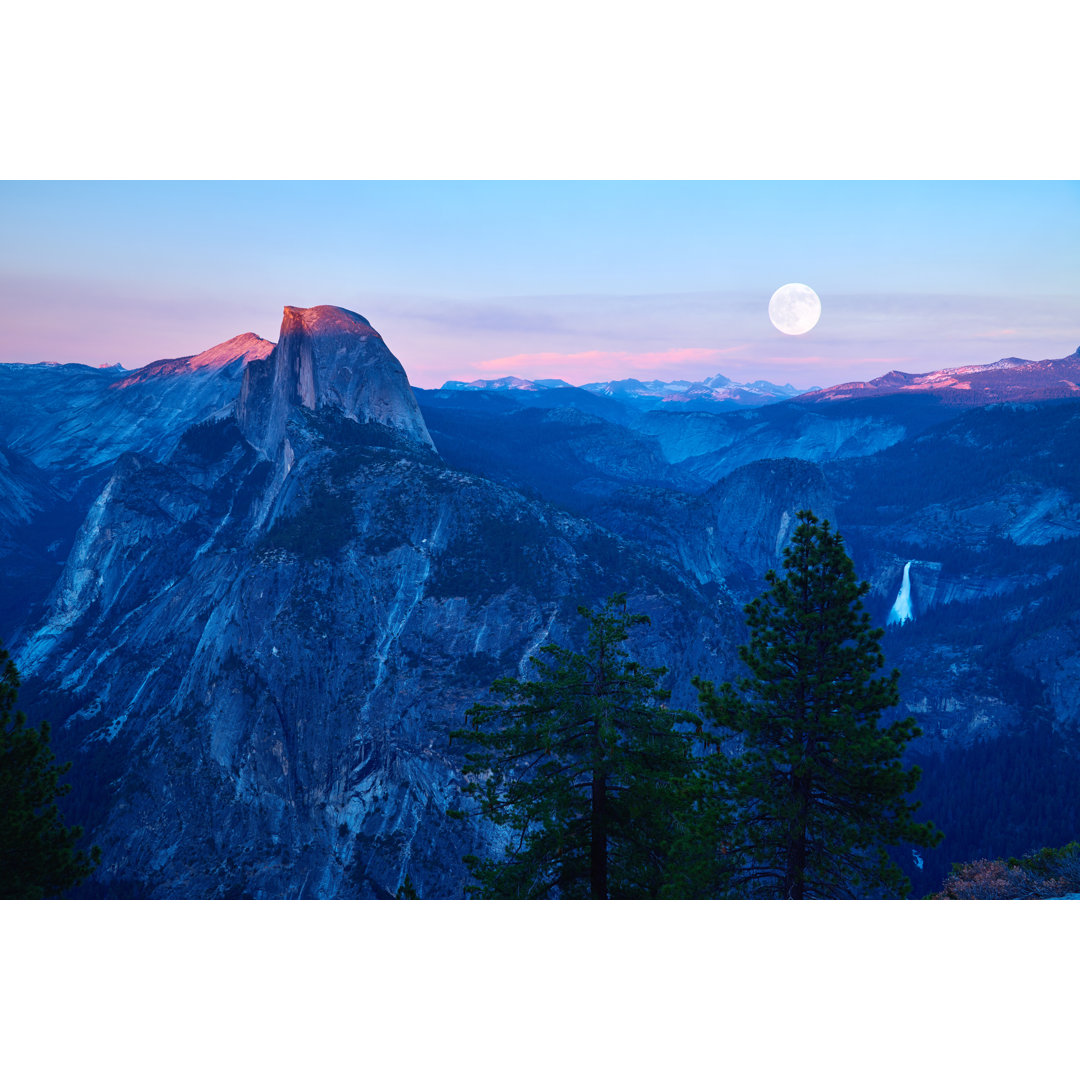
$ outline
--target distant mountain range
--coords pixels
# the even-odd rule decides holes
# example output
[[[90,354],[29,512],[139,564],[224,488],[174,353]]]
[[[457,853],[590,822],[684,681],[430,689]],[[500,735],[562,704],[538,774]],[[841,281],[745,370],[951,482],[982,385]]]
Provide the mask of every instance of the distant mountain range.
[[[562,379],[494,379],[415,390],[376,330],[360,314],[329,306],[285,309],[277,344],[246,333],[205,351],[129,372],[70,364],[0,366],[0,634],[25,678],[19,700],[32,720],[49,720],[60,760],[74,759],[65,811],[106,854],[85,895],[116,897],[393,897],[408,875],[422,897],[461,896],[464,853],[496,850],[500,837],[473,819],[461,822],[461,752],[447,737],[495,678],[522,672],[544,642],[574,644],[575,607],[620,591],[653,621],[638,640],[643,664],[667,667],[673,706],[694,707],[693,674],[721,681],[738,676],[744,605],[779,565],[800,507],[839,524],[881,625],[907,576],[913,620],[886,630],[886,657],[902,671],[902,708],[919,719],[923,812],[947,832],[941,850],[902,855],[918,896],[938,888],[949,863],[1080,838],[1080,400],[1080,355],[1037,362],[1014,360],[916,375],[901,373],[806,393],[764,382],[625,380],[574,387]]]
[[[746,383],[737,383],[720,374],[701,381],[676,380],[672,381],[627,379],[589,383],[576,387],[562,379],[545,379],[531,380],[510,376],[497,379],[479,379],[471,382],[447,381],[440,389],[444,391],[502,391],[522,395],[562,389],[578,389],[640,409],[665,409],[675,411],[727,411],[743,408],[753,408],[799,395],[801,391],[788,384],[781,386],[762,380]]]
[[[809,392],[801,396],[812,401],[834,401],[883,396],[901,393],[929,394],[946,404],[970,407],[1008,401],[1031,401],[1080,396],[1080,348],[1066,358],[1030,361],[1012,357],[984,365],[970,365],[919,374],[911,374],[895,370],[867,382],[851,382]]]
[[[969,365],[916,374],[893,370],[875,379],[800,390],[788,383],[782,386],[762,379],[740,384],[720,374],[699,381],[626,379],[588,383],[576,387],[561,379],[525,379],[514,376],[468,381],[446,381],[440,391],[497,391],[523,395],[558,389],[578,389],[639,408],[678,411],[730,411],[761,406],[795,398],[811,401],[838,401],[908,393],[931,394],[944,404],[969,407],[1007,401],[1023,401],[1080,396],[1080,348],[1067,358],[1032,361],[1011,357],[983,365]]]

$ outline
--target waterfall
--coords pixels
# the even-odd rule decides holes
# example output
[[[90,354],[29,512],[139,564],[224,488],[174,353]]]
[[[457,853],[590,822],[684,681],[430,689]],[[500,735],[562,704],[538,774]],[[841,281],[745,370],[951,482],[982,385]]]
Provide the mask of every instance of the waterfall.
[[[910,595],[910,572],[911,560],[904,565],[902,583],[896,599],[887,619],[887,624],[901,624],[913,618]]]

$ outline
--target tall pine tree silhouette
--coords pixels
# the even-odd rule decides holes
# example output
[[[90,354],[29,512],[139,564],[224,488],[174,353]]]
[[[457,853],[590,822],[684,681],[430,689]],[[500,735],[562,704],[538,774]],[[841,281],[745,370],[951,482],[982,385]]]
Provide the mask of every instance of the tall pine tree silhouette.
[[[768,572],[769,590],[745,608],[751,640],[739,652],[750,673],[736,687],[695,680],[705,717],[712,721],[712,739],[730,752],[711,754],[704,763],[711,784],[713,810],[702,818],[723,832],[710,841],[723,855],[719,878],[727,896],[793,899],[907,895],[911,885],[889,857],[887,848],[902,842],[933,847],[942,837],[931,823],[918,824],[912,816],[919,806],[906,798],[918,784],[918,768],[903,769],[900,758],[907,743],[920,733],[910,717],[879,727],[881,713],[899,703],[899,672],[876,676],[884,661],[880,645],[883,629],[873,628],[860,600],[870,587],[858,581],[841,537],[808,511],[802,511],[780,574]]]
[[[60,777],[68,771],[70,763],[58,766],[49,744],[50,732],[48,724],[43,722],[38,729],[28,726],[25,714],[14,709],[20,682],[18,672],[8,653],[0,646],[0,899],[42,899],[58,897],[87,877],[101,859],[97,846],[88,854],[75,848],[83,830],[64,826],[56,800],[68,792],[69,785],[60,783]]]
[[[682,715],[664,706],[669,694],[657,685],[665,669],[643,669],[629,657],[624,644],[633,628],[649,621],[645,615],[629,613],[623,595],[614,595],[600,610],[578,609],[589,625],[583,653],[548,643],[532,661],[535,679],[499,679],[491,688],[496,701],[474,705],[467,713],[468,726],[452,735],[471,744],[464,771],[482,814],[506,831],[502,855],[497,858],[466,857],[476,882],[467,891],[481,898],[521,898],[605,899],[659,897],[669,877],[691,765],[690,737],[675,727]]]

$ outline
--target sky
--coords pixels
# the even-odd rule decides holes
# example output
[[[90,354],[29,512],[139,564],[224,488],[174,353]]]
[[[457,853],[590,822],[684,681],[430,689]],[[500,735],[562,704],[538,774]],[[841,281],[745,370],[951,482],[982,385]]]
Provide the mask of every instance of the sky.
[[[140,365],[159,359],[192,354],[247,330],[276,341],[283,305],[335,304],[361,313],[378,329],[416,386],[435,387],[450,379],[559,377],[576,384],[621,377],[695,379],[721,373],[740,381],[762,378],[803,388],[877,376],[893,369],[917,372],[1014,356],[1034,360],[1069,355],[1080,343],[1080,183],[1017,181],[324,181],[7,181],[0,181],[0,361]],[[808,284],[822,299],[821,321],[805,336],[785,336],[771,325],[766,310],[773,291],[789,281]]]

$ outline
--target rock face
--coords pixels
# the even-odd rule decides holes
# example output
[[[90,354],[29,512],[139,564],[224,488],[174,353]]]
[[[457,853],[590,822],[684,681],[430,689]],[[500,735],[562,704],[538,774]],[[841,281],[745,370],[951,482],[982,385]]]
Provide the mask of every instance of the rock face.
[[[821,462],[868,456],[895,444],[931,425],[936,417],[934,409],[920,408],[921,402],[830,403],[808,406],[792,400],[757,409],[724,414],[651,412],[644,414],[635,426],[658,439],[666,459],[707,483],[714,483],[743,465],[759,460],[789,458]]]
[[[0,640],[10,640],[10,630],[24,620],[28,607],[48,593],[61,563],[60,550],[64,536],[50,526],[58,516],[63,519],[64,500],[55,488],[50,475],[16,452],[0,447]],[[78,522],[71,522],[72,531]]]
[[[413,442],[434,449],[403,368],[385,345],[381,337],[361,315],[330,305],[305,309],[286,306],[277,346],[269,356],[246,369],[237,408],[238,422],[246,438],[263,453],[273,458],[283,443],[289,410],[299,405],[311,411],[328,405],[337,408],[350,420],[385,425]]]
[[[164,462],[133,453],[123,455],[81,527],[45,616],[16,650],[33,714],[54,721],[57,753],[74,757],[81,782],[71,809],[107,854],[93,886],[105,895],[190,896],[392,896],[408,874],[424,896],[461,896],[464,852],[484,850],[494,838],[480,821],[454,822],[445,811],[460,807],[459,752],[448,735],[496,677],[520,671],[542,643],[574,633],[576,605],[622,590],[655,621],[641,644],[643,661],[669,664],[680,701],[689,704],[692,674],[728,670],[733,660],[733,605],[699,596],[689,572],[600,527],[487,480],[449,468],[436,455],[399,366],[364,320],[338,309],[287,310],[281,343],[267,359],[250,364],[236,414],[190,427]]]
[[[0,488],[8,477],[4,509],[0,511],[0,543],[7,542],[0,568],[0,637],[9,641],[21,626],[36,614],[62,568],[76,529],[109,478],[118,457],[133,450],[159,461],[169,454],[186,428],[233,406],[247,362],[267,356],[274,344],[249,332],[193,356],[155,362],[133,372],[74,364],[0,364],[0,398],[4,403],[0,432],[0,450],[9,464],[0,463]]]
[[[234,403],[246,363],[268,355],[273,345],[253,334],[243,334],[193,357],[158,361],[128,374],[76,364],[0,364],[0,394],[6,404],[0,442],[50,474],[56,487],[68,498],[82,494],[96,495],[120,453],[135,450],[159,458],[170,451],[185,428]]]
[[[797,510],[812,509],[819,518],[835,521],[835,501],[820,468],[812,463],[789,459],[757,461],[740,468],[702,494],[658,490],[642,486],[624,487],[597,499],[589,516],[621,536],[641,541],[689,572],[702,587],[718,587],[739,606],[762,591],[766,572],[781,567],[784,551],[797,524]],[[736,621],[731,633],[741,637],[741,628]]]

